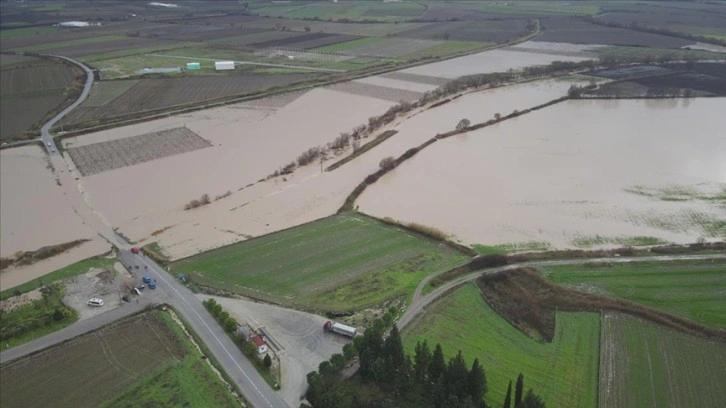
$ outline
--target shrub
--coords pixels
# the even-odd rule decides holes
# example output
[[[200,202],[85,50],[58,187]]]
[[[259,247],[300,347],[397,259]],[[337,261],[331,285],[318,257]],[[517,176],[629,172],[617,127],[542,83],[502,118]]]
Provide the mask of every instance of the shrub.
[[[298,156],[297,161],[298,166],[303,166],[308,164],[312,162],[320,156],[323,150],[319,147],[312,147]]]
[[[456,129],[459,130],[465,129],[471,125],[471,123],[469,119],[464,118],[457,124]]]
[[[394,168],[396,164],[396,163],[395,159],[391,156],[387,156],[389,157],[385,157],[380,161],[379,165],[381,169],[386,170],[390,170]]]
[[[342,133],[332,142],[328,144],[330,148],[335,150],[339,150],[343,149],[349,145],[350,139],[350,134],[346,133]]]
[[[406,226],[410,229],[433,238],[441,240],[447,240],[447,234],[440,230],[434,227],[422,224],[416,223],[411,223]]]
[[[205,205],[209,204],[211,201],[209,195],[205,193],[198,199],[194,199],[188,203],[184,206],[184,210],[188,210],[196,208]]]
[[[269,370],[272,364],[272,361],[268,353],[267,355],[265,355],[263,362],[265,368]]]

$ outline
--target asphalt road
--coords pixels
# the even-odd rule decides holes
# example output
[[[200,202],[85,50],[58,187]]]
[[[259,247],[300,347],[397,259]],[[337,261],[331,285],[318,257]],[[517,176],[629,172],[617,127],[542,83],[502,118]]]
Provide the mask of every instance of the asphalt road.
[[[45,147],[48,151],[49,155],[53,155],[58,154],[58,150],[50,133],[50,129],[60,120],[72,110],[83,102],[87,97],[90,92],[94,79],[93,72],[85,65],[73,59],[56,55],[49,55],[49,56],[63,59],[81,67],[86,73],[86,81],[81,94],[75,102],[59,113],[49,121],[45,123],[41,129],[41,139]]]
[[[157,291],[163,293],[169,302],[199,336],[224,370],[235,383],[245,397],[254,407],[261,408],[272,407],[276,408],[290,407],[265,381],[259,374],[251,363],[241,352],[218,323],[214,319],[204,307],[199,299],[187,288],[175,279],[149,258],[140,253],[134,254],[126,250],[121,250],[120,258],[123,265],[139,265],[140,269],[134,269],[135,273],[148,274],[157,280]]]

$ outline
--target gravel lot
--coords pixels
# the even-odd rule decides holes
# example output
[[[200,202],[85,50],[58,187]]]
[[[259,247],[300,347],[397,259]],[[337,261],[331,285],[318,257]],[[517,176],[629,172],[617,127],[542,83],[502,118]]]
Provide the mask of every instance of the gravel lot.
[[[300,398],[307,388],[306,374],[317,369],[319,364],[328,359],[335,353],[342,353],[342,348],[349,340],[341,336],[324,332],[323,325],[328,319],[324,317],[307,313],[243,299],[236,299],[203,295],[197,295],[202,299],[213,298],[241,324],[246,322],[252,327],[256,329],[263,327],[265,332],[270,336],[272,341],[280,347],[279,355],[281,362],[282,379],[280,394],[292,406],[299,406]],[[278,351],[271,345],[272,351]]]
[[[120,298],[121,289],[125,290],[124,279],[131,275],[122,268],[114,268],[118,271],[123,270],[124,274],[111,272],[104,269],[93,268],[86,273],[67,280],[65,288],[66,294],[63,301],[66,305],[75,309],[79,312],[79,320],[86,319],[108,311],[120,306],[123,302]],[[91,307],[87,305],[87,301],[94,297],[100,298],[104,300],[104,306],[100,307]]]

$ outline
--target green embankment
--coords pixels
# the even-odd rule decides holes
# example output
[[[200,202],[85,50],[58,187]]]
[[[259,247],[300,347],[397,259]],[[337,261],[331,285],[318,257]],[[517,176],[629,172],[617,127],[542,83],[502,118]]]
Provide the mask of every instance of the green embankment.
[[[441,300],[429,309],[421,320],[402,335],[407,353],[413,353],[417,341],[427,340],[431,348],[440,342],[447,357],[454,356],[460,349],[470,365],[474,358],[478,358],[486,370],[489,388],[486,399],[490,406],[502,406],[509,380],[514,381],[521,371],[524,375],[525,389],[532,388],[551,407],[597,407],[597,395],[600,315],[596,313],[557,313],[557,326],[554,341],[550,344],[539,343],[512,326],[489,307],[474,284],[467,284]]]

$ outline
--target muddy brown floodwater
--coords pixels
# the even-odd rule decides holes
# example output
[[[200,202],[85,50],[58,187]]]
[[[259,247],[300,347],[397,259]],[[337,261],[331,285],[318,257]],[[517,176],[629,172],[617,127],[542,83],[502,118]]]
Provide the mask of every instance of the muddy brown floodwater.
[[[675,242],[693,242],[700,237],[723,239],[726,208],[721,198],[726,188],[726,138],[723,114],[726,110],[726,98],[710,98],[690,100],[637,100],[569,101],[486,128],[439,141],[391,172],[365,191],[357,203],[362,211],[379,216],[432,225],[452,234],[466,244],[494,244],[545,241],[556,247],[571,247],[579,240],[598,235],[605,237],[649,236]]]

